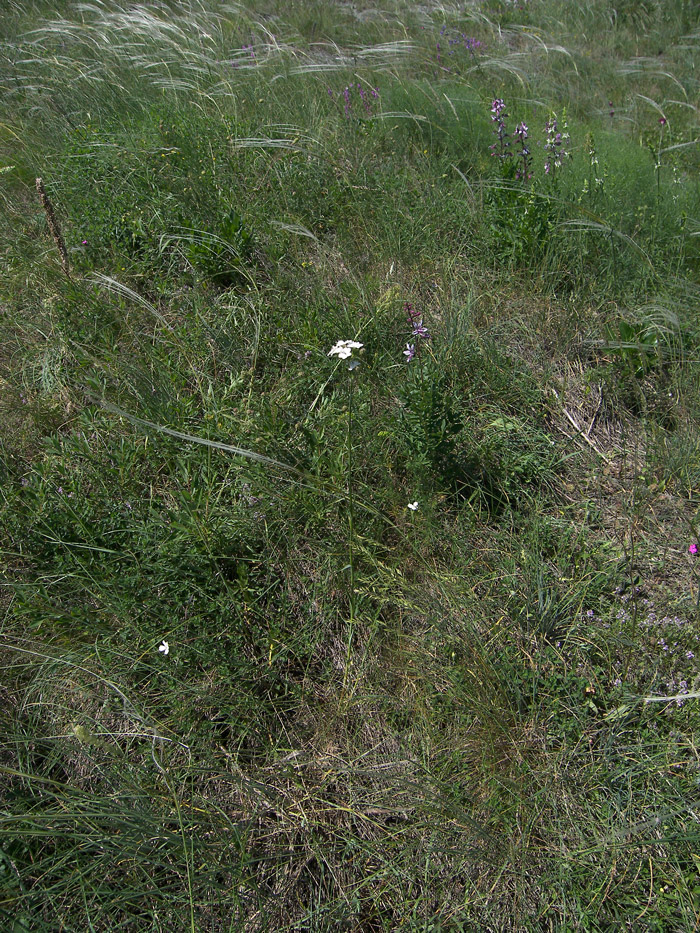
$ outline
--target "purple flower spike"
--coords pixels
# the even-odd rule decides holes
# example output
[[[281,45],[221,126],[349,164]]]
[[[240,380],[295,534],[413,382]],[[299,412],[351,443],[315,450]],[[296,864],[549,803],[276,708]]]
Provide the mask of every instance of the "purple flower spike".
[[[546,154],[544,169],[546,174],[554,176],[561,167],[563,161],[567,156],[566,144],[569,139],[569,135],[567,131],[566,112],[563,113],[563,131],[559,132],[556,114],[550,115],[545,124],[545,138],[544,149]]]
[[[493,100],[491,110],[493,116],[491,121],[495,124],[494,131],[497,137],[497,142],[490,147],[492,155],[497,155],[502,161],[510,155],[509,148],[510,144],[507,137],[506,119],[508,116],[503,99],[498,98]]]
[[[362,110],[369,116],[373,115],[375,108],[374,101],[379,98],[379,88],[366,88],[359,82],[352,82],[343,89],[334,92],[331,88],[327,88],[327,93],[332,100],[343,101],[344,116],[348,119],[354,118],[359,120],[361,115],[358,111],[358,104],[362,106]]]
[[[412,304],[408,302],[405,302],[404,309],[409,319],[409,323],[413,324],[420,321],[422,317],[421,313],[413,308]]]
[[[527,145],[528,133],[528,127],[524,122],[520,122],[516,129],[514,135],[518,140],[520,145],[520,149],[516,154],[519,160],[519,166],[516,172],[516,179],[527,182],[532,176],[530,169],[531,165],[531,158],[529,146]]]

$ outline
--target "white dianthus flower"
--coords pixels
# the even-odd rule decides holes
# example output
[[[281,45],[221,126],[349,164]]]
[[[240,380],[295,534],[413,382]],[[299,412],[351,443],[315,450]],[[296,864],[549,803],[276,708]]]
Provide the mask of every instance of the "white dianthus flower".
[[[361,349],[364,345],[359,342],[351,340],[339,340],[328,353],[329,356],[337,356],[341,359],[346,359],[352,356],[352,351],[356,349]]]

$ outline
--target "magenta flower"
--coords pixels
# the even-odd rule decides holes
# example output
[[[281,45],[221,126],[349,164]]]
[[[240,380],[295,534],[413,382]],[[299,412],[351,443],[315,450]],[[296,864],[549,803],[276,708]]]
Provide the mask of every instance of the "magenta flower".
[[[696,543],[691,543],[688,549],[688,553],[692,555],[697,555],[698,551],[698,547]]]

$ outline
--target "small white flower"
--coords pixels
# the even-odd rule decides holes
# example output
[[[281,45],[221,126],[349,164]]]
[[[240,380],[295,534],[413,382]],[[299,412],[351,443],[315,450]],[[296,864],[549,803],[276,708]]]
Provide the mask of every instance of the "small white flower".
[[[352,351],[355,349],[361,349],[364,345],[359,342],[351,340],[342,340],[337,342],[333,348],[328,353],[329,356],[337,356],[341,359],[346,359],[352,356]]]
[[[167,656],[170,650],[168,641],[163,640],[160,645],[158,649],[162,653]]]
[[[411,503],[408,503],[408,509],[415,512],[419,509],[419,505],[418,501],[415,501]]]

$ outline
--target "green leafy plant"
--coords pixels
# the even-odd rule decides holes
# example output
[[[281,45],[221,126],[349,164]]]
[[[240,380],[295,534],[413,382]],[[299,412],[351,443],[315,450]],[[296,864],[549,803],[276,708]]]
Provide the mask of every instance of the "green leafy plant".
[[[226,288],[245,280],[249,274],[246,268],[254,253],[255,241],[253,233],[245,224],[241,215],[232,207],[226,212],[217,225],[215,233],[196,231],[182,235],[182,239],[188,241],[185,253],[187,260],[194,268],[196,273],[203,276],[219,287]]]

